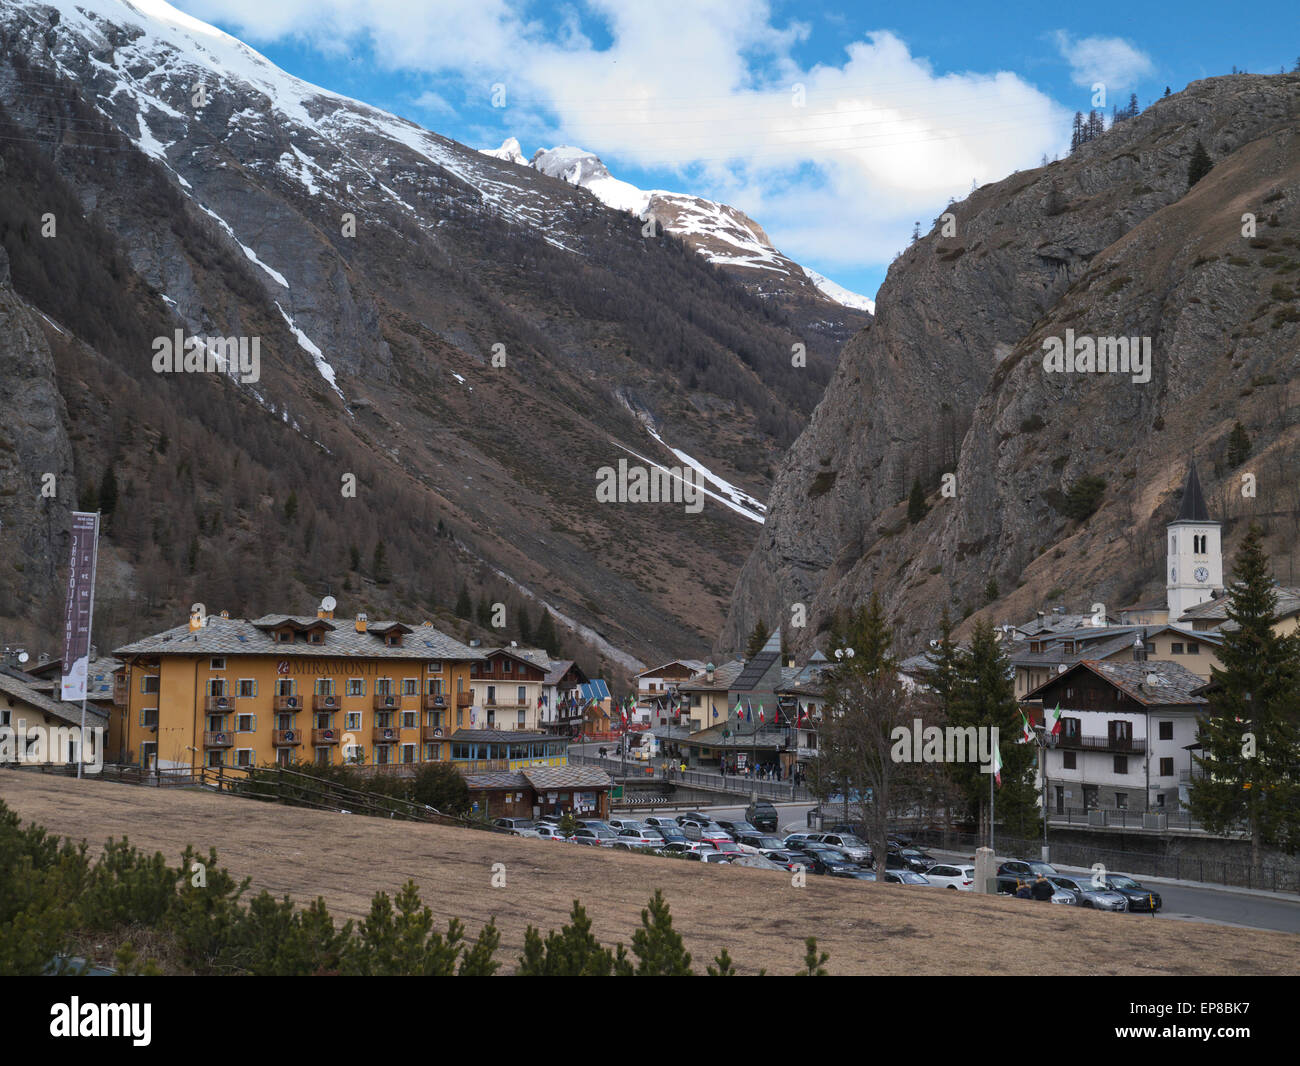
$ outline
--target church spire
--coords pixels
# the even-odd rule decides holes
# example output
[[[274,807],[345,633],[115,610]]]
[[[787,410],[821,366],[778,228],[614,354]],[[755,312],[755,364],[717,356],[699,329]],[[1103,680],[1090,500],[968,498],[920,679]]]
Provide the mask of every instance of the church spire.
[[[1194,461],[1191,459],[1176,522],[1209,522],[1210,518]]]

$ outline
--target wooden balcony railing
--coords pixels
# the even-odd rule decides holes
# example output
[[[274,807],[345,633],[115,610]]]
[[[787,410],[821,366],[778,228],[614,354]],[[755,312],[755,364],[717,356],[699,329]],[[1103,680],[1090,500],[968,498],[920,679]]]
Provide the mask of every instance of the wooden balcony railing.
[[[205,748],[221,749],[225,749],[233,747],[234,740],[233,733],[226,731],[214,732],[216,731],[205,731],[204,736],[203,744]]]
[[[272,730],[272,742],[274,747],[287,747],[300,746],[303,741],[303,731],[299,729]]]
[[[341,739],[341,731],[334,728],[312,729],[312,742],[314,746],[333,745],[339,744]]]

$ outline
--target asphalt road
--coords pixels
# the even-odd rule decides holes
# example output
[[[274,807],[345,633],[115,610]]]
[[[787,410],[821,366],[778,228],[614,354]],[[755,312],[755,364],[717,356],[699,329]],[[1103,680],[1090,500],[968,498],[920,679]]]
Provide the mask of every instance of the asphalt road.
[[[1163,907],[1156,920],[1181,920],[1206,921],[1300,934],[1300,901],[1231,891],[1208,884],[1167,883],[1153,882],[1152,886],[1162,897]],[[807,814],[814,804],[778,804],[780,835],[807,829]],[[744,817],[744,808],[705,808],[717,818],[732,820]],[[970,859],[968,855],[943,855],[943,857]],[[1141,874],[1134,877],[1142,883]]]

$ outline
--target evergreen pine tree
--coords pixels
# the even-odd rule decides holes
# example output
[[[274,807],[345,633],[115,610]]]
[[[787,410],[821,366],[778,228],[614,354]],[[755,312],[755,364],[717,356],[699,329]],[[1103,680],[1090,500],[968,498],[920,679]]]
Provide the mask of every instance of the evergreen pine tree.
[[[862,673],[871,676],[876,676],[894,669],[895,661],[891,652],[892,635],[877,594],[873,591],[870,601],[852,617],[846,636],[849,645],[854,651],[853,667]]]
[[[520,642],[522,646],[531,646],[533,638],[532,627],[526,604],[521,603],[517,611],[518,627]]]
[[[634,932],[632,939],[632,952],[638,961],[635,971],[637,976],[691,976],[691,954],[685,951],[682,937],[673,929],[670,911],[660,889],[656,888],[648,907],[641,912],[642,927]]]
[[[79,510],[83,512],[91,513],[99,510],[99,502],[98,491],[96,487],[93,483],[88,483],[82,490],[79,496]]]
[[[373,553],[372,566],[373,579],[380,585],[388,584],[391,580],[391,573],[388,562],[386,548],[382,540],[377,543]]]
[[[909,496],[908,509],[908,520],[910,524],[917,524],[928,512],[924,490],[918,476],[913,482]]]
[[[99,509],[104,517],[112,515],[116,508],[118,500],[118,487],[112,466],[106,467],[102,476],[99,491]]]
[[[1189,793],[1191,812],[1210,832],[1223,833],[1243,829],[1250,835],[1253,867],[1259,870],[1263,846],[1276,846],[1293,853],[1300,845],[1300,643],[1294,635],[1280,636],[1272,629],[1278,600],[1258,524],[1252,524],[1239,549],[1229,593],[1222,645],[1217,654],[1221,666],[1212,668],[1208,713],[1199,721],[1201,752],[1192,757],[1205,776],[1194,776]]]
[[[1229,465],[1235,468],[1243,463],[1249,457],[1251,449],[1251,441],[1248,433],[1240,421],[1236,421],[1228,439],[1227,456]]]
[[[454,612],[457,617],[463,620],[470,620],[472,613],[472,607],[467,585],[463,582],[455,605]]]
[[[1195,144],[1189,164],[1188,175],[1188,189],[1192,187],[1212,169],[1213,163],[1199,138]]]
[[[541,617],[538,623],[534,637],[536,644],[545,650],[552,657],[558,657],[560,653],[560,643],[550,611],[543,605],[541,609]]]
[[[284,516],[286,521],[292,523],[298,511],[298,499],[295,491],[291,490],[284,504]]]
[[[746,660],[751,659],[758,655],[767,641],[770,633],[764,621],[760,618],[756,622],[747,642],[745,654]]]

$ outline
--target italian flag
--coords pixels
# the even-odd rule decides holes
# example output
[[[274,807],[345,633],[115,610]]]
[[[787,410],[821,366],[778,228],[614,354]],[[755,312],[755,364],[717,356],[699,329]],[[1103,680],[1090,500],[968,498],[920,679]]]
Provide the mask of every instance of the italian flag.
[[[1001,783],[1001,773],[1003,762],[1000,753],[1000,748],[995,748],[993,756],[993,763],[995,780],[999,787]]]
[[[1022,726],[1022,732],[1020,742],[1025,743],[1033,742],[1034,736],[1032,727],[1027,717],[1021,708]]]
[[[762,701],[760,701],[759,710],[759,714],[758,719],[761,724],[765,722],[765,718]]]
[[[1052,736],[1058,736],[1061,728],[1061,719],[1060,706],[1058,701],[1057,707],[1050,713],[1049,723],[1051,727],[1050,731]]]
[[[734,712],[738,719],[743,720],[743,711],[740,698],[738,696],[737,704],[735,705]]]

